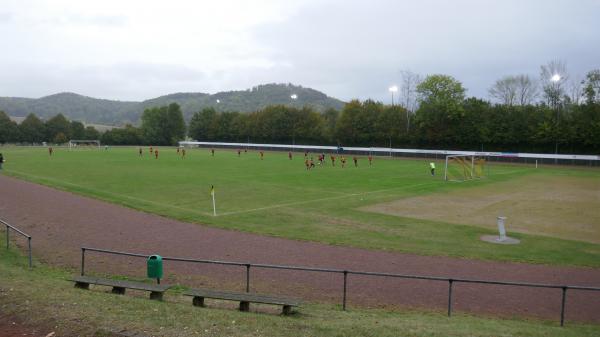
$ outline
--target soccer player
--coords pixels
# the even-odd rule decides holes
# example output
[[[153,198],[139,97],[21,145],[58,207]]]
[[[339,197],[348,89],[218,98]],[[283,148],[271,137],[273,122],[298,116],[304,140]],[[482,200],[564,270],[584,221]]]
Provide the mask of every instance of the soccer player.
[[[177,147],[177,152],[178,156],[180,153],[180,149],[181,148]]]
[[[213,156],[214,158],[214,155],[215,151],[213,147],[211,150],[212,157]]]
[[[182,148],[181,151],[182,155],[182,159],[184,159],[186,154],[186,152],[185,148]]]
[[[52,156],[53,152],[53,148],[51,147],[48,148],[49,154],[49,156]]]
[[[342,168],[343,168],[345,167],[346,159],[344,156],[341,156],[341,160]]]
[[[289,160],[292,160],[292,152],[290,152],[292,151],[288,152],[288,156]]]
[[[372,166],[372,162],[373,158],[372,155],[369,155],[368,158],[369,162],[369,166]]]
[[[241,155],[241,149],[238,149],[237,152],[239,158]]]
[[[150,149],[150,153],[152,156],[153,152],[153,149],[151,145],[149,149]]]
[[[154,153],[155,155],[155,159],[158,159],[158,156],[159,152],[157,148]]]
[[[264,156],[264,152],[262,151],[260,151],[260,159],[263,160]]]
[[[310,166],[310,168],[314,168],[315,166],[314,162],[312,157],[311,157],[309,162]]]
[[[140,146],[139,151],[139,156],[142,156],[143,154],[142,148]]]
[[[431,175],[434,176],[435,174],[435,164],[434,162],[430,162],[430,167]]]
[[[330,156],[330,157],[332,164],[333,167],[335,167],[335,163],[336,157],[333,155]]]
[[[357,166],[358,168],[358,158],[355,156],[353,156],[353,160],[356,168]]]
[[[309,170],[310,169],[309,160],[307,159],[305,159],[305,162],[306,170]]]

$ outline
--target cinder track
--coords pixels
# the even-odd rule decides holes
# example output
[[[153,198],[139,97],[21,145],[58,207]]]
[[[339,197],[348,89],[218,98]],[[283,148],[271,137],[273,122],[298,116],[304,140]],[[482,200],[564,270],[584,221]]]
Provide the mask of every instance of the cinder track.
[[[86,246],[143,253],[156,253],[166,256],[345,269],[422,275],[593,286],[600,286],[600,269],[506,263],[443,257],[434,257],[334,246],[310,242],[304,242],[218,229],[173,220],[5,176],[0,176],[0,216],[33,236],[34,257],[53,265],[79,268],[81,247]],[[560,307],[560,290],[465,284],[457,284],[454,288],[453,309],[458,311],[506,316],[530,316],[558,320]],[[353,275],[349,277],[348,306],[419,308],[445,311],[447,298],[447,283],[443,282],[376,278]],[[342,291],[342,276],[307,272],[272,270],[252,270],[251,290],[285,294],[312,300],[340,303]],[[177,282],[192,286],[202,285],[241,290],[245,285],[245,268],[168,263],[165,266],[166,282]],[[91,273],[114,273],[145,277],[145,260],[89,253],[85,268]],[[570,290],[568,294],[566,319],[570,320],[600,322],[600,294]]]

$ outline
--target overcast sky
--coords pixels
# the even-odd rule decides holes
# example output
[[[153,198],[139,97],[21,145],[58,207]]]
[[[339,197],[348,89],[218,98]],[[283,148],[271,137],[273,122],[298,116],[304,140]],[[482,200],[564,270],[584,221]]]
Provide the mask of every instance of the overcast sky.
[[[207,92],[244,89],[263,83],[292,83],[316,89],[343,100],[372,98],[390,103],[389,86],[400,82],[400,71],[407,69],[422,75],[441,73],[451,75],[462,82],[470,95],[488,98],[487,90],[496,79],[506,75],[526,73],[537,78],[540,66],[552,60],[563,60],[572,76],[582,76],[589,70],[600,67],[600,0],[508,0],[496,1],[474,0],[434,0],[414,1],[388,0],[281,0],[155,1],[111,0],[93,1],[71,0],[0,0],[0,96],[38,97],[65,91],[101,98],[128,100],[142,100],[174,92]]]

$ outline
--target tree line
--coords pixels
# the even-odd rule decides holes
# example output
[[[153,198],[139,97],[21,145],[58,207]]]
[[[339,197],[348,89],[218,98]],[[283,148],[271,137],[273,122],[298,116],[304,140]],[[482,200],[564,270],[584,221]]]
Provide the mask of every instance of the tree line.
[[[100,132],[91,126],[84,126],[84,124],[78,121],[69,121],[63,114],[58,114],[44,122],[34,114],[30,114],[19,124],[12,120],[2,111],[0,111],[0,143],[21,143],[38,144],[43,142],[54,143],[64,143],[71,139],[90,139],[92,140],[100,138]]]
[[[461,82],[448,75],[430,75],[422,79],[410,73],[407,81],[408,89],[403,86],[404,97],[399,105],[387,105],[371,100],[351,100],[341,110],[329,109],[321,113],[309,107],[302,108],[280,105],[273,105],[251,113],[220,112],[212,108],[205,108],[193,114],[187,126],[179,105],[174,103],[167,106],[148,108],[143,112],[140,127],[129,125],[100,133],[92,127],[84,127],[82,123],[68,120],[60,114],[44,122],[31,113],[19,126],[0,111],[0,142],[16,142],[39,143],[43,141],[61,143],[71,139],[100,139],[103,144],[128,145],[176,145],[178,141],[186,138],[202,141],[243,142],[293,144],[324,144],[344,146],[430,148],[464,150],[530,152],[561,153],[600,153],[600,70],[590,71],[580,83],[577,100],[562,82],[567,76],[559,62],[542,67],[542,73],[559,75],[537,88],[527,76],[505,77],[494,84],[490,91],[501,102],[495,103],[475,97],[466,97],[466,91]],[[535,102],[536,90],[542,99]]]

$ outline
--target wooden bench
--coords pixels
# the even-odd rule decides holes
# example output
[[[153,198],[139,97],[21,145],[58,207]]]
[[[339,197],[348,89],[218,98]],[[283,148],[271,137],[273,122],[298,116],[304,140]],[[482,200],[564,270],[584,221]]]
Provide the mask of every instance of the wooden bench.
[[[204,307],[204,299],[207,298],[236,301],[240,301],[239,308],[240,311],[249,311],[250,303],[258,303],[265,304],[280,305],[283,307],[282,314],[287,315],[291,313],[292,307],[298,307],[301,303],[299,300],[295,299],[281,297],[277,296],[235,292],[223,291],[218,291],[206,289],[191,289],[185,292],[184,295],[193,297],[193,305],[196,306]]]
[[[162,301],[163,297],[163,293],[171,287],[170,285],[158,285],[138,282],[119,280],[115,280],[84,276],[76,276],[71,279],[71,281],[75,282],[75,287],[82,289],[89,289],[89,285],[92,284],[112,287],[112,293],[117,294],[125,294],[125,289],[130,289],[148,291],[150,292],[150,299]]]

